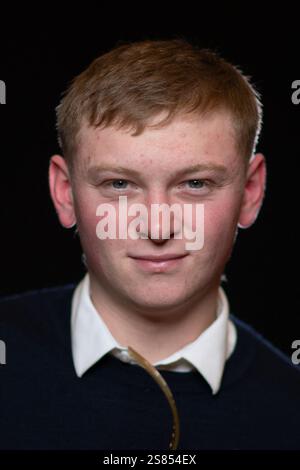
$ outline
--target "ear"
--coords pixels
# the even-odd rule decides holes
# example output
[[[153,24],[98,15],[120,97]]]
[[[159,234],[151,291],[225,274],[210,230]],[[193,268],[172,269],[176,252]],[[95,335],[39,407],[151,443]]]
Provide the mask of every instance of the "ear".
[[[248,228],[255,222],[261,207],[265,193],[266,181],[266,164],[264,155],[260,153],[253,155],[250,161],[247,173],[243,199],[239,216],[238,227],[243,228]]]
[[[50,160],[49,171],[49,185],[51,197],[54,205],[61,224],[67,228],[73,227],[76,223],[76,219],[74,209],[74,203],[69,171],[65,159],[59,155],[53,155]]]

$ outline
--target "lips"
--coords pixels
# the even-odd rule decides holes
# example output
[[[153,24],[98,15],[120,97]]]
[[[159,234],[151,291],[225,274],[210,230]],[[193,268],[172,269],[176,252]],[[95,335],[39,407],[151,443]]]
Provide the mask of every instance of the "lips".
[[[136,255],[131,257],[135,259],[145,260],[157,262],[171,260],[181,258],[187,256],[187,254],[183,253],[185,254],[174,254],[154,255],[142,255],[138,256]]]
[[[167,271],[171,271],[179,267],[183,261],[187,254],[165,254],[163,255],[142,255],[138,257],[136,255],[131,257],[134,261],[138,267],[144,271],[149,272],[159,273]]]

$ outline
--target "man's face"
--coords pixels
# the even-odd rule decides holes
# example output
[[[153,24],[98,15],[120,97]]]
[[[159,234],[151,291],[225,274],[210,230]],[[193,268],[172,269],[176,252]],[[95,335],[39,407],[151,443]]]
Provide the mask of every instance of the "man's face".
[[[93,284],[120,302],[146,309],[165,309],[183,306],[190,302],[197,302],[207,290],[218,285],[226,262],[229,258],[235,237],[245,181],[245,163],[237,151],[231,121],[226,114],[220,113],[208,118],[177,118],[167,127],[153,130],[148,128],[139,136],[131,137],[130,132],[113,128],[97,129],[85,126],[81,129],[72,185],[76,219],[82,246]],[[193,204],[204,204],[204,247],[199,250],[186,251],[186,239],[176,239],[172,236],[168,239],[112,239],[100,240],[95,233],[99,218],[95,212],[100,203],[108,203],[114,206],[118,215],[119,196],[127,196],[128,208],[133,203],[142,203],[151,211],[151,204]],[[171,263],[159,264],[144,262],[136,258],[169,255],[187,255]],[[188,171],[196,165],[203,165],[203,169]]]

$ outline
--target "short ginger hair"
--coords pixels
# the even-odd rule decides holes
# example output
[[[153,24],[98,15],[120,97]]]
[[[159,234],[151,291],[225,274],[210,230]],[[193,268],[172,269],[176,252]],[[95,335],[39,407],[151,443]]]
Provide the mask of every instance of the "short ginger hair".
[[[237,66],[230,64],[215,51],[194,46],[185,39],[149,40],[120,44],[97,58],[81,73],[73,79],[56,109],[58,139],[62,153],[72,168],[79,132],[84,120],[93,128],[113,126],[119,129],[124,128],[133,130],[133,136],[140,135],[149,124],[151,119],[163,112],[167,116],[159,122],[159,126],[167,125],[174,117],[185,114],[202,115],[216,111],[227,111],[231,117],[236,137],[237,150],[248,161],[254,153],[261,129],[262,119],[262,106],[259,93]]]

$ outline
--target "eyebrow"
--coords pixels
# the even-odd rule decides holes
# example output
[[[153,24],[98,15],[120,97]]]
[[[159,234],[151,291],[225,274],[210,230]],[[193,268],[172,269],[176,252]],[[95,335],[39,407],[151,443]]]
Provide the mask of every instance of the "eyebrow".
[[[116,173],[123,175],[131,175],[134,177],[139,177],[140,173],[132,168],[128,168],[120,166],[98,165],[92,166],[87,170],[87,176],[92,179],[96,178],[100,174],[105,172],[109,172]],[[208,162],[208,163],[197,164],[180,170],[178,172],[174,172],[174,176],[181,177],[198,171],[207,171],[216,173],[221,176],[225,176],[228,174],[228,170],[225,166],[218,164]]]

